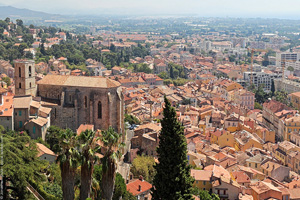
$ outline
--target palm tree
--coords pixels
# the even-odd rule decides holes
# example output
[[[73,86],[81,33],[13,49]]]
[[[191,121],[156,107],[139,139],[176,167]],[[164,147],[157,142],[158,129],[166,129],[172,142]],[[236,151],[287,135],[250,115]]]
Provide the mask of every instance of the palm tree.
[[[64,130],[59,131],[58,142],[59,143],[54,146],[54,151],[58,154],[57,161],[60,165],[61,172],[62,182],[63,200],[73,200],[74,198],[74,193],[75,179],[76,169],[78,165],[78,161],[79,157],[78,151],[76,149],[77,144],[76,139],[76,135],[72,130],[68,129]]]
[[[85,200],[90,197],[91,192],[92,178],[93,171],[94,167],[94,165],[98,159],[98,158],[95,153],[100,153],[101,151],[101,146],[98,145],[97,142],[98,139],[95,138],[95,132],[90,130],[85,130],[87,131],[84,131],[77,137],[78,141],[78,145],[80,150],[81,156],[81,177],[80,196],[80,200]]]
[[[114,131],[113,127],[109,127],[108,130],[102,132],[102,135],[101,140],[103,143],[104,147],[106,147],[106,151],[104,156],[102,159],[102,167],[103,165],[102,174],[102,183],[101,181],[102,197],[106,200],[111,200],[113,195],[114,186],[117,167],[117,160],[121,157],[121,153],[119,149],[123,146],[125,145],[119,141],[122,135]]]

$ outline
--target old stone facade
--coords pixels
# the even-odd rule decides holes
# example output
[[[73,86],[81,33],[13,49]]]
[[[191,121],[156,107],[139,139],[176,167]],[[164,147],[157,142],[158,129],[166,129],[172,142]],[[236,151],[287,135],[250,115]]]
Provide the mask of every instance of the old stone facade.
[[[94,124],[96,131],[97,129],[106,130],[111,125],[117,132],[124,132],[124,105],[123,96],[121,92],[120,84],[118,82],[105,78],[94,77],[74,76],[48,75],[38,82],[37,95],[41,97],[44,103],[43,105],[52,108],[51,119],[51,124],[56,125],[62,128],[70,128],[75,131],[81,124]]]
[[[36,95],[36,91],[35,72],[35,68],[34,66],[35,64],[33,60],[16,60],[14,61],[15,71],[14,75],[15,85],[15,92],[16,96],[29,95],[34,96]]]

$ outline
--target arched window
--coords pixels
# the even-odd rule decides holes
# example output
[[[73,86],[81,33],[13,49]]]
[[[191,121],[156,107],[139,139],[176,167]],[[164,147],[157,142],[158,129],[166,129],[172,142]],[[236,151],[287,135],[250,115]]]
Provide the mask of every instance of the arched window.
[[[19,88],[21,88],[21,83],[19,83]]]
[[[29,77],[31,77],[31,66],[29,66]]]
[[[98,119],[101,119],[102,117],[102,105],[100,101],[98,103]]]
[[[87,96],[84,97],[84,103],[86,109],[87,107]]]
[[[21,67],[19,67],[19,77],[21,77]]]

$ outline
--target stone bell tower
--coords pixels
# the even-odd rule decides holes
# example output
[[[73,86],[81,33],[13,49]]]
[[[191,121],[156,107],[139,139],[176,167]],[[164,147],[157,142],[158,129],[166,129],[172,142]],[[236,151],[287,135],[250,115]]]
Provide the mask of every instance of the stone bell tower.
[[[36,96],[36,88],[35,69],[35,64],[33,60],[16,60],[14,61],[15,71],[14,77],[15,83],[15,95],[18,96],[22,96],[27,95]]]

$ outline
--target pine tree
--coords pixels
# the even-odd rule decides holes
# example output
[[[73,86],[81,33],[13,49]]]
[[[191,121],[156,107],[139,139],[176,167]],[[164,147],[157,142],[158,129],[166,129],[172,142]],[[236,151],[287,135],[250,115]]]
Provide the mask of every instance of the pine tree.
[[[159,138],[160,139],[159,146],[157,149],[159,163],[155,166],[156,174],[153,181],[152,196],[153,200],[177,200],[181,199],[184,200],[193,199],[192,194],[192,186],[193,180],[190,174],[190,166],[188,165],[187,154],[187,145],[186,140],[184,134],[184,128],[177,119],[176,112],[166,97],[165,98],[165,107],[163,112],[164,116],[161,122],[162,128]]]

